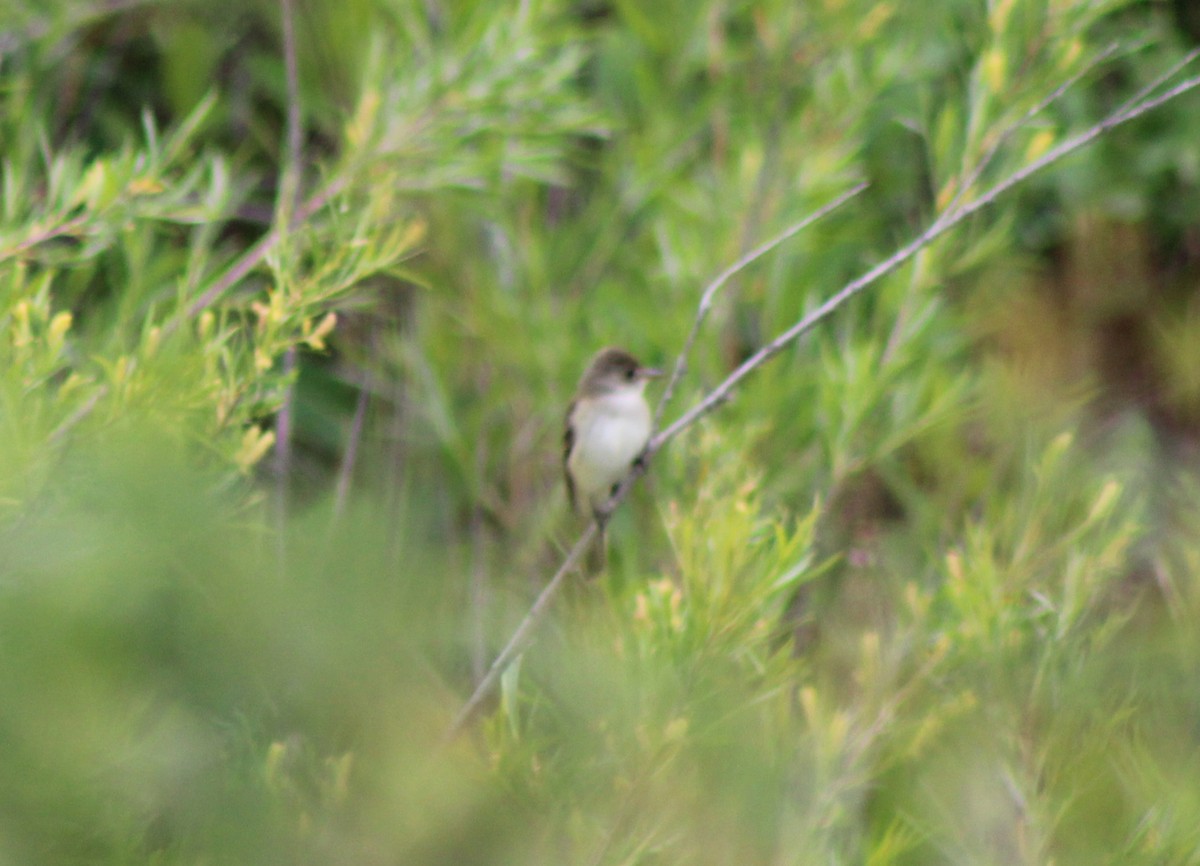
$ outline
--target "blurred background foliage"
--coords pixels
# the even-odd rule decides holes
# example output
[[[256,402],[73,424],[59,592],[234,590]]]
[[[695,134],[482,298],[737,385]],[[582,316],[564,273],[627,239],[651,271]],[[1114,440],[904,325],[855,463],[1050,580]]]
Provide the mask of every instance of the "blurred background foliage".
[[[468,736],[442,742],[451,718],[573,538],[559,482],[561,416],[587,357],[612,342],[665,366],[684,343],[703,284],[732,260],[863,179],[868,192],[736,277],[720,297],[668,419],[773,336],[937,218],[1127,101],[1200,43],[1200,25],[1188,0],[929,0],[916,8],[884,0],[293,0],[6,0],[0,23],[0,738],[9,769],[0,783],[0,862],[505,863],[1195,863],[1200,861],[1200,685],[1196,680],[1200,502],[1200,114],[1192,94],[1109,134],[938,241],[751,377],[731,401],[671,444],[614,524],[610,574],[572,585]],[[1081,78],[1033,121],[1025,113],[1074,76]],[[286,146],[289,108],[300,112],[300,152]],[[293,98],[285,58],[289,37],[298,63]]]

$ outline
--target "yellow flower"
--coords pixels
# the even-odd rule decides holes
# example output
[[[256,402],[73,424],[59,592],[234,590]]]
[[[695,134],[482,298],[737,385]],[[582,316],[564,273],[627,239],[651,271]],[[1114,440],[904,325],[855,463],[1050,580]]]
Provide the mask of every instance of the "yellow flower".
[[[235,461],[244,475],[261,460],[274,444],[276,434],[272,431],[263,431],[259,426],[255,425],[247,429],[242,438],[241,445],[235,457]]]
[[[73,321],[73,317],[71,313],[66,311],[61,311],[53,317],[48,328],[47,335],[47,339],[50,345],[53,349],[58,350],[62,345],[66,334],[72,326]]]
[[[325,339],[335,328],[337,321],[336,313],[329,312],[311,332],[306,335],[304,339],[305,343],[315,350],[321,351],[326,348]],[[311,327],[311,323],[306,321],[305,326],[306,331]]]

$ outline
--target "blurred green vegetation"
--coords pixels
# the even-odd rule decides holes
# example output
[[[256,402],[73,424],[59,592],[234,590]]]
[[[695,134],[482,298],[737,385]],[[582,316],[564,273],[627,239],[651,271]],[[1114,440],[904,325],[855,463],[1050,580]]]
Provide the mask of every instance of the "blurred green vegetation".
[[[283,195],[289,91],[281,3],[264,0],[8,0],[0,19],[0,606],[0,863],[895,863],[1200,863],[1200,629],[1200,114],[1192,94],[1104,137],[937,242],[750,377],[735,398],[668,446],[614,523],[610,575],[572,584],[468,735],[445,743],[448,724],[573,538],[558,477],[561,416],[587,357],[608,343],[668,366],[689,332],[702,285],[734,259],[861,180],[869,191],[736,277],[719,298],[668,419],[772,337],[937,218],[1134,96],[1200,40],[1189,4],[1104,0],[930,0],[916,10],[887,0],[520,0],[296,0],[299,203]],[[1032,123],[1023,115],[1075,74],[1082,78]]]

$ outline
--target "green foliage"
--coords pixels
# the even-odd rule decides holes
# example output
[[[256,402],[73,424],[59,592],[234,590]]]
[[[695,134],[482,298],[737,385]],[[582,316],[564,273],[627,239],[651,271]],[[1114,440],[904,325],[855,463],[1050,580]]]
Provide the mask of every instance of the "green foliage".
[[[467,736],[442,739],[473,680],[510,634],[559,556],[561,418],[581,367],[599,345],[618,343],[667,367],[690,329],[703,283],[748,250],[865,178],[868,192],[735,277],[717,298],[667,420],[771,338],[958,204],[969,201],[1155,80],[1181,53],[1162,9],[1123,0],[936,0],[914,10],[879,0],[403,2],[313,0],[295,5],[296,101],[291,105],[280,3],[10,3],[0,40],[0,732],[9,771],[0,782],[0,862],[563,863],[1195,863],[1197,853],[1195,627],[1200,488],[1190,468],[1200,430],[1195,355],[1197,114],[1186,98],[1113,133],[928,247],[747,379],[732,399],[668,445],[611,526],[610,574],[570,585]],[[301,151],[286,146],[289,108],[300,113]],[[1080,78],[1032,120],[1026,115],[1076,75]]]

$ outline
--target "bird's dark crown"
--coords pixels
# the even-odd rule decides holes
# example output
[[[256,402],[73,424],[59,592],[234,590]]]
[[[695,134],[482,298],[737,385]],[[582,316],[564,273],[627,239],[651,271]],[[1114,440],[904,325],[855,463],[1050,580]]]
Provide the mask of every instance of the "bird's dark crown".
[[[593,393],[603,390],[618,382],[634,382],[647,371],[633,355],[621,348],[610,347],[602,350],[592,359],[580,383],[580,393]]]

